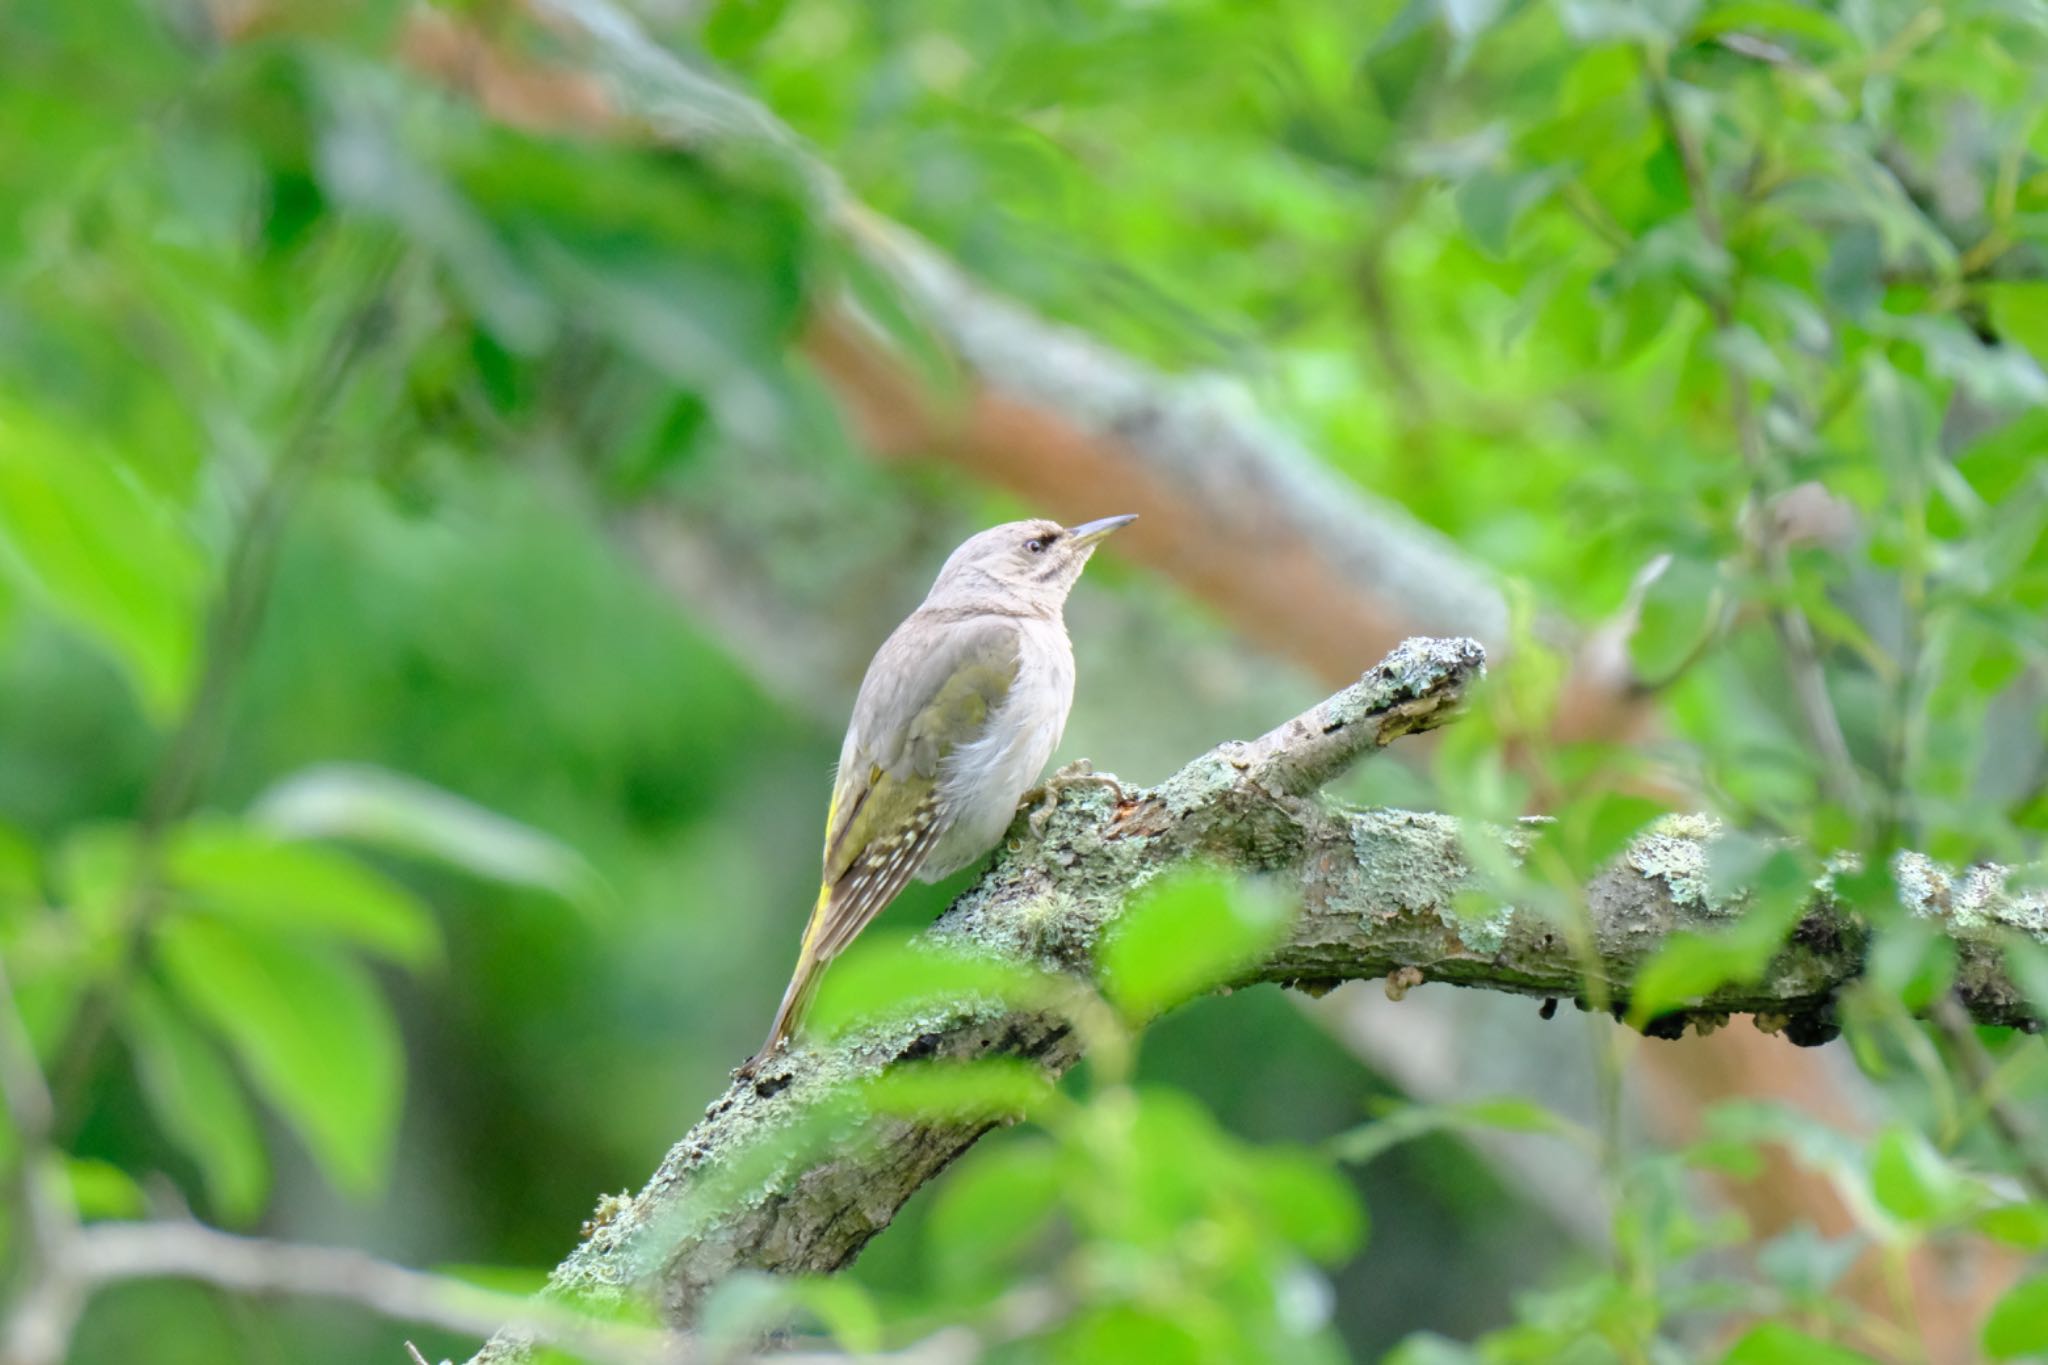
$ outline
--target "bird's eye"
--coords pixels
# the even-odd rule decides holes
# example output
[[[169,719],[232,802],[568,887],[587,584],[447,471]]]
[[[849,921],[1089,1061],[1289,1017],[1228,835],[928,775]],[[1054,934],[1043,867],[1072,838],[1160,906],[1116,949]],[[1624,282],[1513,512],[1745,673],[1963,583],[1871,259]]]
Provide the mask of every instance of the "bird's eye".
[[[1025,548],[1033,554],[1042,553],[1047,546],[1047,540],[1042,537],[1035,537],[1025,542]]]

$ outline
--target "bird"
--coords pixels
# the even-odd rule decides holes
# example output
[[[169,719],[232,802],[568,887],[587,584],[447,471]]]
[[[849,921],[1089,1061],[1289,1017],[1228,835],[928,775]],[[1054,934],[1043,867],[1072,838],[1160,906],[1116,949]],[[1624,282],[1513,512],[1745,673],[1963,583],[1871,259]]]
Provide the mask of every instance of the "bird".
[[[793,1036],[828,966],[913,877],[932,883],[978,860],[999,840],[1061,740],[1073,699],[1076,667],[1062,612],[1067,598],[1099,542],[1137,519],[1127,513],[1069,527],[1043,518],[998,525],[971,536],[949,555],[925,599],[883,643],[866,670],[842,746],[826,821],[821,887],[800,944],[799,958],[764,1045],[743,1070],[758,1068]]]

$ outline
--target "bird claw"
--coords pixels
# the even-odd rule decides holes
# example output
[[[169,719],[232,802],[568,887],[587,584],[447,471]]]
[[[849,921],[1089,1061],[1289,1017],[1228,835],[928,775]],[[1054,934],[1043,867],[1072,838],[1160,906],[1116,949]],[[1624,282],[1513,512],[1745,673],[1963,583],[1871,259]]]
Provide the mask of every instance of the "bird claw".
[[[1060,797],[1066,789],[1078,786],[1104,786],[1120,801],[1126,795],[1119,781],[1112,775],[1095,773],[1091,760],[1084,757],[1075,760],[1057,770],[1032,792],[1026,794],[1024,802],[1035,806],[1027,817],[1027,824],[1034,837],[1043,837],[1046,824],[1059,804]]]

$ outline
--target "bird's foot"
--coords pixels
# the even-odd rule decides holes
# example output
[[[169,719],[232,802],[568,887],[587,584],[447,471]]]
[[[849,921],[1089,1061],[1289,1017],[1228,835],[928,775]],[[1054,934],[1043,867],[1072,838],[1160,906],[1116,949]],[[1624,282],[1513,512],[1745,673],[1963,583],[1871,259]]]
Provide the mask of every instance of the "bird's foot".
[[[756,1078],[763,1067],[787,1050],[788,1039],[777,1039],[765,1045],[745,1062],[730,1073],[732,1079],[750,1081]]]
[[[1034,806],[1026,821],[1034,837],[1043,837],[1045,826],[1057,808],[1062,793],[1071,787],[1084,786],[1099,786],[1107,788],[1119,802],[1125,798],[1124,789],[1113,775],[1095,773],[1091,760],[1079,758],[1057,770],[1032,792],[1026,794],[1023,802]]]

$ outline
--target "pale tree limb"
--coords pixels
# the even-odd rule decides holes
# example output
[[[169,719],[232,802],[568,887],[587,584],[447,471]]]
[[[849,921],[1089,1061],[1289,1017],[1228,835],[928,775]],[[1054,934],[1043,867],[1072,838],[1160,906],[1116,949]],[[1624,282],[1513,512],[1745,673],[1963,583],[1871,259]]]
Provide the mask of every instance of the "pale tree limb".
[[[475,1335],[504,1330],[560,1348],[593,1365],[698,1365],[713,1358],[725,1365],[746,1365],[766,1357],[708,1352],[686,1334],[595,1319],[566,1306],[491,1291],[439,1275],[403,1267],[358,1250],[239,1235],[189,1221],[156,1220],[100,1223],[81,1227],[62,1273],[74,1281],[70,1295],[80,1305],[99,1288],[133,1280],[183,1280],[249,1296],[310,1298],[345,1304],[389,1320]],[[975,1358],[962,1331],[943,1331],[881,1359],[905,1365],[946,1365]],[[12,1353],[0,1358],[7,1365],[63,1360],[69,1341],[70,1321],[53,1317],[37,1326],[37,1341],[48,1341],[55,1354]],[[852,1358],[835,1351],[777,1351],[772,1358],[779,1365],[843,1365]],[[426,1359],[409,1341],[403,1348],[412,1362]],[[47,1313],[49,1303],[28,1302],[30,1314]]]
[[[1196,759],[1155,788],[1128,791],[1098,777],[1056,788],[1057,804],[1040,830],[1022,819],[996,863],[930,930],[929,941],[1089,979],[1095,945],[1132,895],[1168,871],[1194,863],[1232,867],[1293,888],[1302,909],[1282,944],[1229,985],[1267,982],[1311,986],[1392,974],[1531,995],[1585,999],[1589,982],[1573,938],[1543,912],[1493,899],[1474,917],[1460,907],[1490,890],[1475,864],[1519,857],[1542,828],[1473,829],[1440,814],[1337,808],[1316,790],[1365,754],[1451,718],[1482,671],[1484,653],[1471,640],[1410,640],[1356,684],[1251,743],[1229,742]],[[672,1326],[687,1327],[717,1284],[739,1269],[821,1274],[845,1266],[911,1195],[1005,1116],[864,1114],[849,1118],[832,1103],[902,1060],[1012,1057],[1059,1075],[1079,1057],[1083,1039],[1071,1013],[964,1001],[826,1044],[800,1046],[735,1081],[635,1198],[610,1200],[584,1242],[555,1272],[554,1293],[652,1297]],[[1743,901],[1711,893],[1707,869],[1717,824],[1695,816],[1664,821],[1583,889],[1602,997],[1625,1008],[1637,971],[1675,931],[1722,929],[1740,915]],[[1861,973],[1867,930],[1817,888],[1791,940],[1757,981],[1724,986],[1651,1025],[1667,1037],[1692,1019],[1717,1025],[1732,1013],[1755,1013],[1796,1043],[1831,1038],[1834,995]],[[1944,917],[1962,961],[1957,998],[1977,1021],[2033,1026],[2032,1012],[2003,972],[2000,934],[2020,932],[2048,942],[2048,897],[2006,892],[1999,877],[1981,870],[1958,880],[1916,863],[1902,876],[1909,910]],[[508,1333],[484,1349],[475,1364],[522,1359],[521,1339]],[[829,1141],[813,1131],[820,1115],[831,1115]]]
[[[434,10],[416,10],[405,31],[404,53],[414,66],[469,94],[497,118],[517,126],[664,142],[707,153],[776,157],[806,189],[818,214],[901,293],[909,314],[956,371],[951,384],[936,384],[845,295],[817,301],[802,346],[874,454],[941,458],[1057,517],[1082,520],[1113,508],[1142,514],[1119,551],[1162,572],[1215,609],[1248,638],[1336,683],[1412,633],[1449,632],[1473,636],[1498,653],[1509,641],[1507,602],[1493,574],[1432,529],[1333,470],[1228,382],[1169,375],[984,288],[918,235],[867,208],[775,113],[719,76],[662,48],[611,0],[528,0],[527,8],[560,39],[569,60],[545,64],[510,55],[486,35]],[[1559,738],[1628,739],[1646,726],[1651,704],[1628,667],[1609,653],[1579,657],[1555,724]],[[1570,631],[1553,623],[1554,638],[1576,650]]]
[[[320,1298],[347,1304],[395,1321],[432,1326],[456,1333],[479,1333],[502,1329],[510,1311],[518,1331],[559,1346],[596,1365],[679,1365],[690,1357],[686,1344],[665,1331],[594,1320],[561,1305],[525,1300],[434,1274],[403,1267],[358,1250],[235,1235],[191,1221],[104,1222],[83,1228],[71,1269],[86,1291],[136,1279],[185,1279],[242,1295]]]

